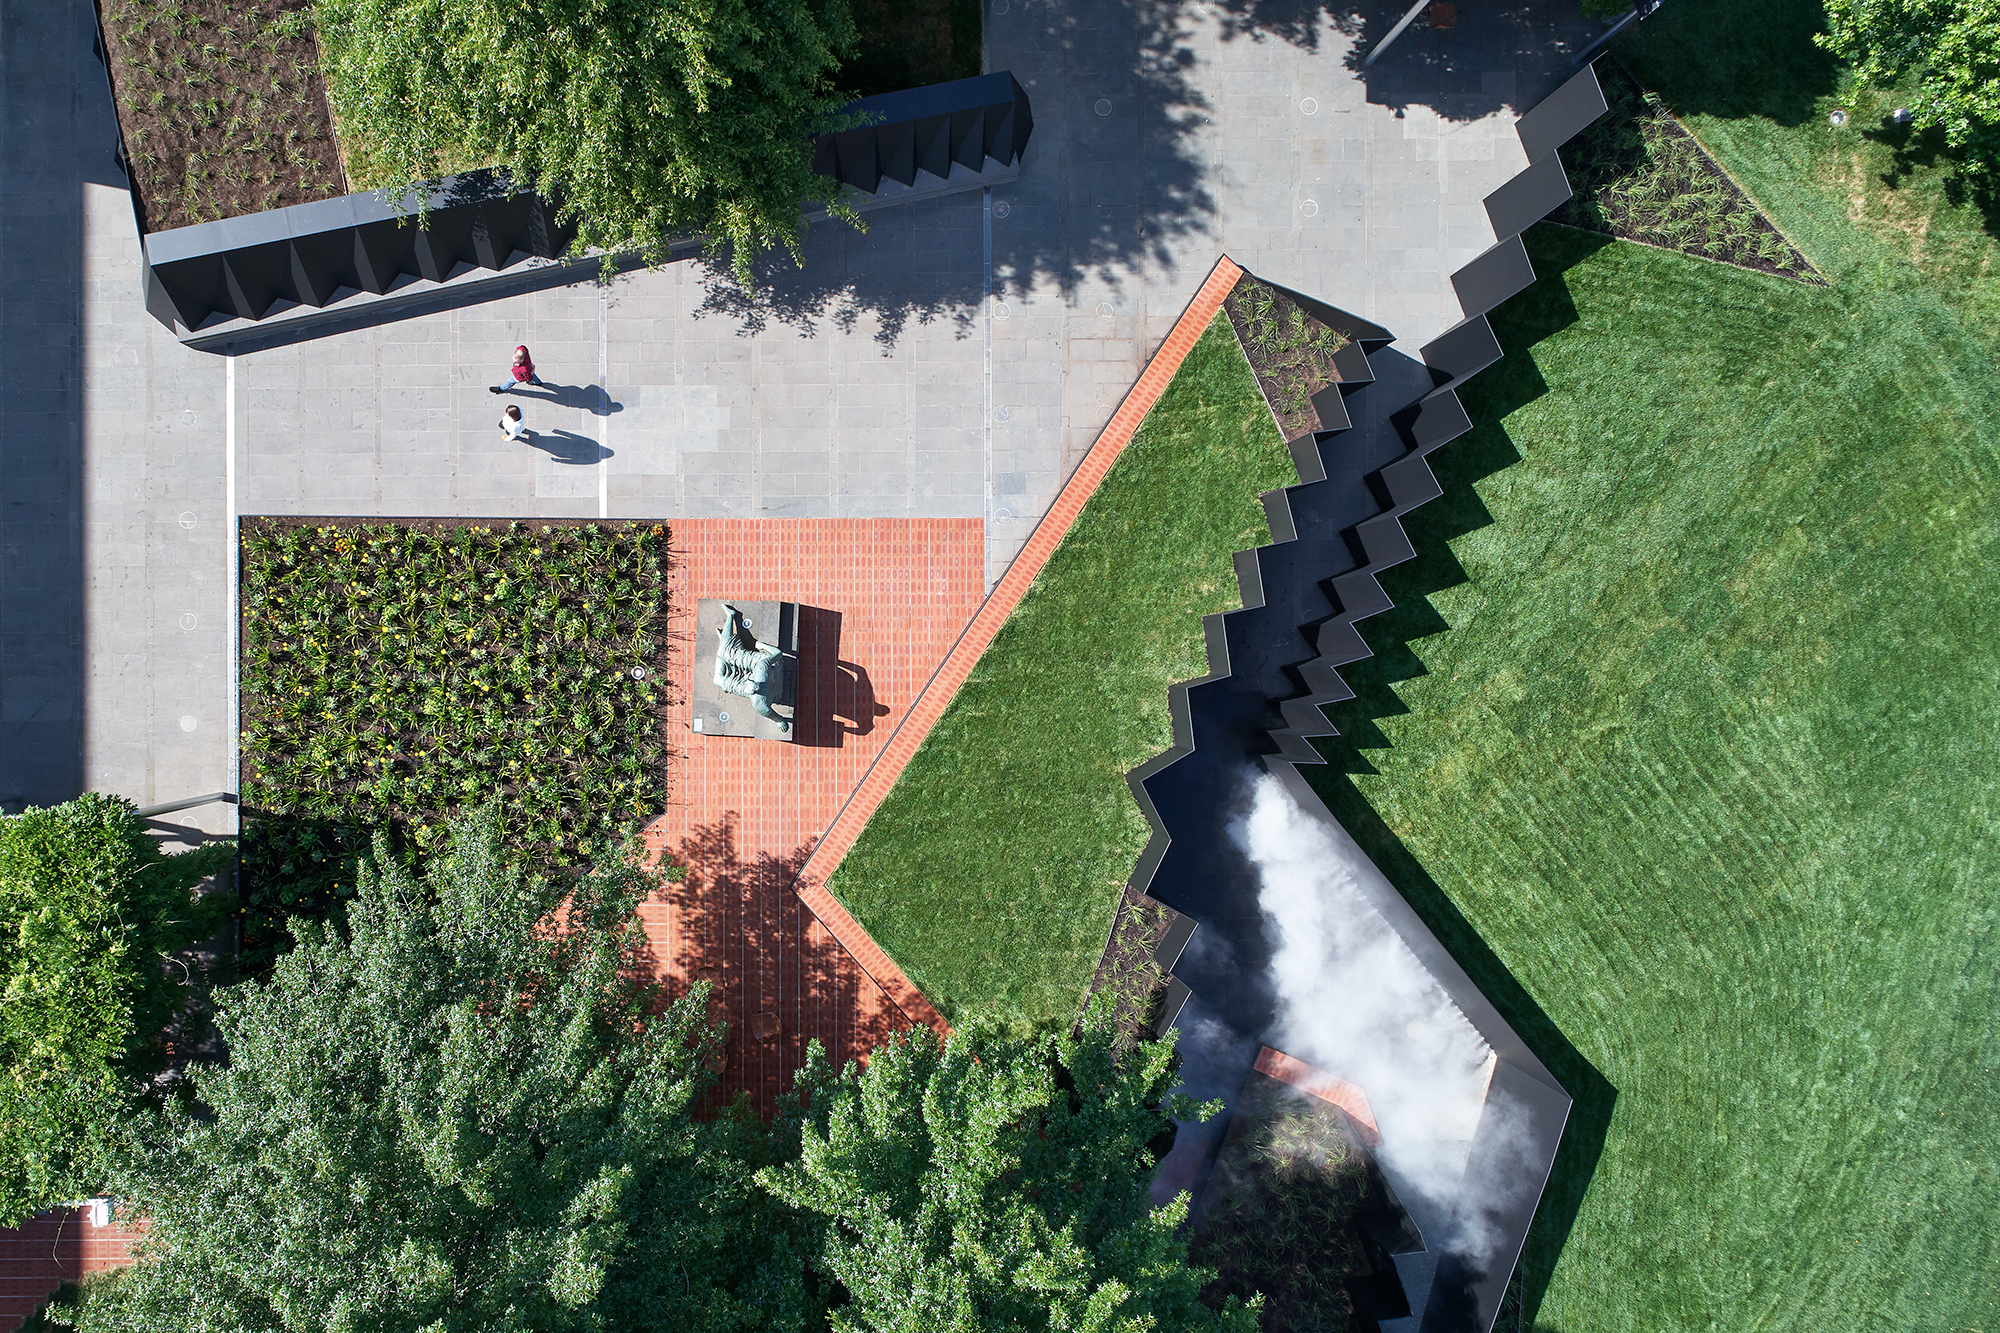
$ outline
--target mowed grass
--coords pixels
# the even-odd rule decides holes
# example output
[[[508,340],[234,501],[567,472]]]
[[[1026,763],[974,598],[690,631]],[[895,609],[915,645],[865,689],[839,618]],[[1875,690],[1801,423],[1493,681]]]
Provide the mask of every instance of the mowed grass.
[[[1411,519],[1421,557],[1388,579],[1400,609],[1363,625],[1380,658],[1349,672],[1361,698],[1335,715],[1344,735],[1314,781],[1579,1100],[1527,1259],[1528,1305],[1540,1330],[2000,1328],[2000,985],[1994,928],[2000,897],[2000,634],[2000,375],[1952,310],[1884,255],[1836,269],[1827,290],[1545,225],[1529,237],[1541,281],[1495,319],[1509,355],[1466,395],[1478,428],[1436,457],[1447,495]]]
[[[1781,0],[1674,0],[1614,47],[1643,84],[1657,92],[1728,172],[1826,273],[1856,272],[1883,298],[1914,290],[1954,311],[1965,338],[2000,359],[2000,194],[1986,199],[1946,156],[1940,135],[1917,135],[1884,123],[1889,113],[1917,96],[1916,82],[1894,92],[1860,91],[1843,66],[1811,40],[1826,25],[1820,5]],[[1828,114],[1837,109],[1849,115],[1845,126],[1830,125]]]
[[[1270,540],[1257,494],[1298,479],[1226,319],[1216,318],[837,871],[829,887],[947,1017],[959,1022],[976,1012],[1019,1028],[1066,1022],[1075,1016],[1110,928],[1119,894],[1149,834],[1126,783],[1123,774],[1172,743],[1167,686],[1206,672],[1200,617],[1239,605],[1231,553]]]

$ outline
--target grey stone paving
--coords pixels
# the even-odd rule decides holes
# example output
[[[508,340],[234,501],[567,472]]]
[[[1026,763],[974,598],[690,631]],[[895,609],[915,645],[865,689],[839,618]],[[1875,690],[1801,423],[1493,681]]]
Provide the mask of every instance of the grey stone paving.
[[[0,12],[0,360],[10,372],[0,405],[0,808],[59,801],[88,788],[127,794],[145,803],[233,788],[222,421],[224,369],[218,359],[188,352],[133,305],[138,258],[131,204],[113,160],[116,134],[103,67],[92,57],[92,6],[72,0],[6,1]],[[227,829],[234,812],[220,805],[175,817],[192,828]]]
[[[1157,0],[987,0],[988,68],[1013,70],[1032,96],[1037,128],[1018,181],[872,213],[866,235],[822,223],[809,236],[804,270],[769,263],[754,298],[699,263],[522,295],[228,358],[185,350],[143,312],[132,211],[108,160],[114,123],[83,0],[0,0],[5,51],[0,123],[0,332],[18,387],[0,405],[0,484],[7,508],[0,574],[0,796],[47,801],[92,786],[151,802],[234,785],[228,532],[234,513],[687,516],[975,516],[988,520],[988,578],[996,580],[1218,256],[1376,319],[1413,347],[1458,319],[1447,273],[1492,242],[1479,199],[1523,165],[1512,121],[1567,69],[1552,40],[1576,35],[1573,0],[1477,6],[1448,45],[1412,34],[1364,79],[1358,57],[1401,6],[1369,5],[1365,20],[1269,3],[1179,5]],[[514,343],[528,342],[552,391],[520,395],[535,441],[506,443],[494,395]],[[221,808],[186,818],[221,828],[232,816]]]

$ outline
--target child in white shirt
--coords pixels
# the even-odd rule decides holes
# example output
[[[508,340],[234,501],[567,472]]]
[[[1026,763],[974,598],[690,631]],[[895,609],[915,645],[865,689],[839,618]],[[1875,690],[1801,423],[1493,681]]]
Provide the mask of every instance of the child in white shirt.
[[[525,426],[520,407],[516,405],[507,405],[498,427],[505,433],[509,440],[525,440],[529,432]]]

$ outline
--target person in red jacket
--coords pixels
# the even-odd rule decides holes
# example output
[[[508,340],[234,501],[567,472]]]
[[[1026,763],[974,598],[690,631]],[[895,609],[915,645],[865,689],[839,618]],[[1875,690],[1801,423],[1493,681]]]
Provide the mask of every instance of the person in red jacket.
[[[497,394],[508,392],[518,385],[532,384],[538,387],[547,387],[537,374],[528,348],[524,344],[516,347],[511,369],[511,378],[509,382],[490,388],[490,392]]]

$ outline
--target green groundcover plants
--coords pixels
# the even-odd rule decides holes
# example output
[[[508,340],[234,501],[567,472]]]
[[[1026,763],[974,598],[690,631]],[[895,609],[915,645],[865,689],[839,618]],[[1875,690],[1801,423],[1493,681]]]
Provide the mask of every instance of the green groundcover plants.
[[[1201,616],[1239,605],[1231,554],[1270,539],[1257,494],[1296,481],[1296,473],[1227,319],[1217,315],[835,874],[830,887],[945,1015],[985,1008],[1022,1025],[1072,1023],[1110,930],[1122,889],[1150,832],[1123,775],[1173,743],[1166,687],[1206,672]]]
[[[386,826],[399,855],[420,856],[436,843],[452,814],[497,797],[505,845],[526,863],[551,867],[579,863],[661,810],[667,792],[663,733],[667,531],[657,524],[294,524],[265,520],[246,523],[243,540],[242,694],[246,888],[253,914],[320,910],[352,890],[354,861],[375,825]]]
[[[163,855],[128,801],[92,792],[65,804],[0,818],[0,1225],[10,1225],[60,1201],[101,1188],[105,1146],[169,1062],[159,1035],[192,999],[185,968],[166,960],[217,929],[224,917],[217,894],[194,900],[190,890],[232,860],[234,847],[220,842],[177,855]]]

